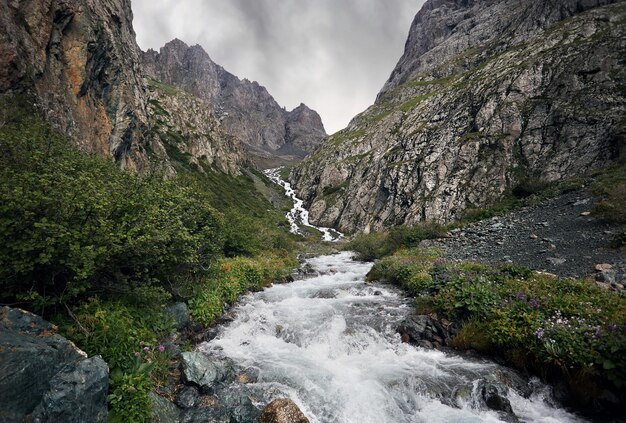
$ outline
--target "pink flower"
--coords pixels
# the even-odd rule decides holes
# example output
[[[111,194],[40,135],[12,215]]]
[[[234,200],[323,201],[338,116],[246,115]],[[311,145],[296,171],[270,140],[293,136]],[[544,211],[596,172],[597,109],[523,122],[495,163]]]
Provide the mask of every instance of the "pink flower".
[[[141,353],[137,352],[132,353],[137,357],[141,355],[139,354]]]
[[[150,349],[150,348],[146,346],[142,349],[145,351],[149,351]]]
[[[158,349],[161,353],[165,352],[165,347],[163,345],[159,345],[158,348]]]

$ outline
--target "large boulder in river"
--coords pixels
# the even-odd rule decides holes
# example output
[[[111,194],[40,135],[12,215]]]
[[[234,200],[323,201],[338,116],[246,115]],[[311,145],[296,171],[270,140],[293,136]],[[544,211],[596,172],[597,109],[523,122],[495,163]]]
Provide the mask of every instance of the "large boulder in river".
[[[226,359],[214,357],[204,353],[195,351],[196,352],[186,352],[182,353],[182,365],[183,375],[186,382],[199,386],[204,394],[212,394],[219,383],[235,379],[235,373],[233,363]]]
[[[45,422],[107,422],[108,366],[99,356],[89,358],[71,342],[56,333],[56,327],[38,316],[22,310],[3,307],[0,311],[0,421],[9,423],[26,421]]]
[[[308,419],[291,399],[276,399],[267,405],[263,410],[259,418],[259,423],[309,423]]]

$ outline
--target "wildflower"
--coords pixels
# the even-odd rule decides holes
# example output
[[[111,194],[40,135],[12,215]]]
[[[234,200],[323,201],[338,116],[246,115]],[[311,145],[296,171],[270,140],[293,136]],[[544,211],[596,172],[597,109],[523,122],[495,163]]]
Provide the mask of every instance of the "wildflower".
[[[142,348],[145,344],[145,342],[143,341],[142,342],[141,340],[140,345]]]
[[[149,351],[151,349],[147,346],[146,346],[142,349],[145,351]]]
[[[139,357],[140,356],[140,352],[134,352],[134,354],[133,352],[134,356]]]
[[[517,295],[517,299],[521,301],[525,301],[527,298],[526,294],[522,292],[519,292]]]
[[[535,333],[535,334],[538,339],[542,339],[544,335],[544,331],[543,328],[538,328]]]
[[[163,345],[159,345],[158,348],[158,349],[161,353],[165,352],[165,347]]]

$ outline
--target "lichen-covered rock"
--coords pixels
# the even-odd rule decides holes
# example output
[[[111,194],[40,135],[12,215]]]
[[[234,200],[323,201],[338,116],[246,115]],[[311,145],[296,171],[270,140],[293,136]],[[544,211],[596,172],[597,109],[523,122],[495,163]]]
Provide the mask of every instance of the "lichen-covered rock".
[[[37,316],[21,310],[4,307],[0,309],[0,421],[7,422],[37,421],[72,422],[107,422],[107,414],[108,366],[99,356],[89,358],[72,343],[56,333],[56,327]]]
[[[412,24],[404,55],[372,107],[352,120],[347,128],[330,137],[308,158],[292,170],[290,178],[300,198],[304,199],[314,223],[348,232],[377,230],[383,227],[431,220],[445,222],[461,217],[468,208],[485,207],[525,180],[556,181],[607,165],[623,153],[626,143],[626,128],[623,117],[626,112],[626,68],[622,60],[626,45],[626,3],[606,0],[542,2],[530,0],[469,1],[428,0]]]
[[[267,405],[263,410],[259,418],[259,423],[309,423],[309,420],[292,400],[288,399],[276,399]]]

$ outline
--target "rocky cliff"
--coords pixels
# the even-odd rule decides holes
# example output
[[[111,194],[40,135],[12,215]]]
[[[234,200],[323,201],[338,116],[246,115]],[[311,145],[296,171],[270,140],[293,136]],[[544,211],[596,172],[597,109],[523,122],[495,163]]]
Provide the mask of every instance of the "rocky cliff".
[[[343,231],[373,230],[388,226],[431,220],[446,222],[461,216],[467,208],[487,206],[516,185],[530,179],[550,182],[574,176],[605,165],[623,153],[626,142],[626,4],[620,1],[583,0],[553,0],[542,2],[530,0],[428,0],[413,22],[403,56],[380,93],[375,104],[353,119],[347,128],[332,136],[306,160],[291,172],[290,178],[310,209],[312,220],[320,225],[334,226]]]
[[[144,171],[156,161],[173,174],[182,156],[186,165],[203,162],[214,168],[236,174],[245,160],[238,143],[220,131],[218,121],[213,110],[186,97],[184,93],[169,87],[161,90],[149,89],[141,51],[136,44],[130,0],[84,0],[76,1],[54,0],[11,0],[0,2],[0,94],[15,94],[33,97],[50,122],[60,131],[69,135],[85,150],[111,156],[124,167]]]
[[[196,45],[191,47],[177,39],[168,43],[158,51],[150,50],[142,55],[145,67],[152,78],[172,85],[196,96],[218,115],[224,132],[231,137],[242,141],[260,166],[267,167],[303,158],[316,147],[326,135],[321,119],[317,113],[303,104],[290,112],[281,107],[262,85],[245,79],[241,80],[214,62],[202,47]]]

